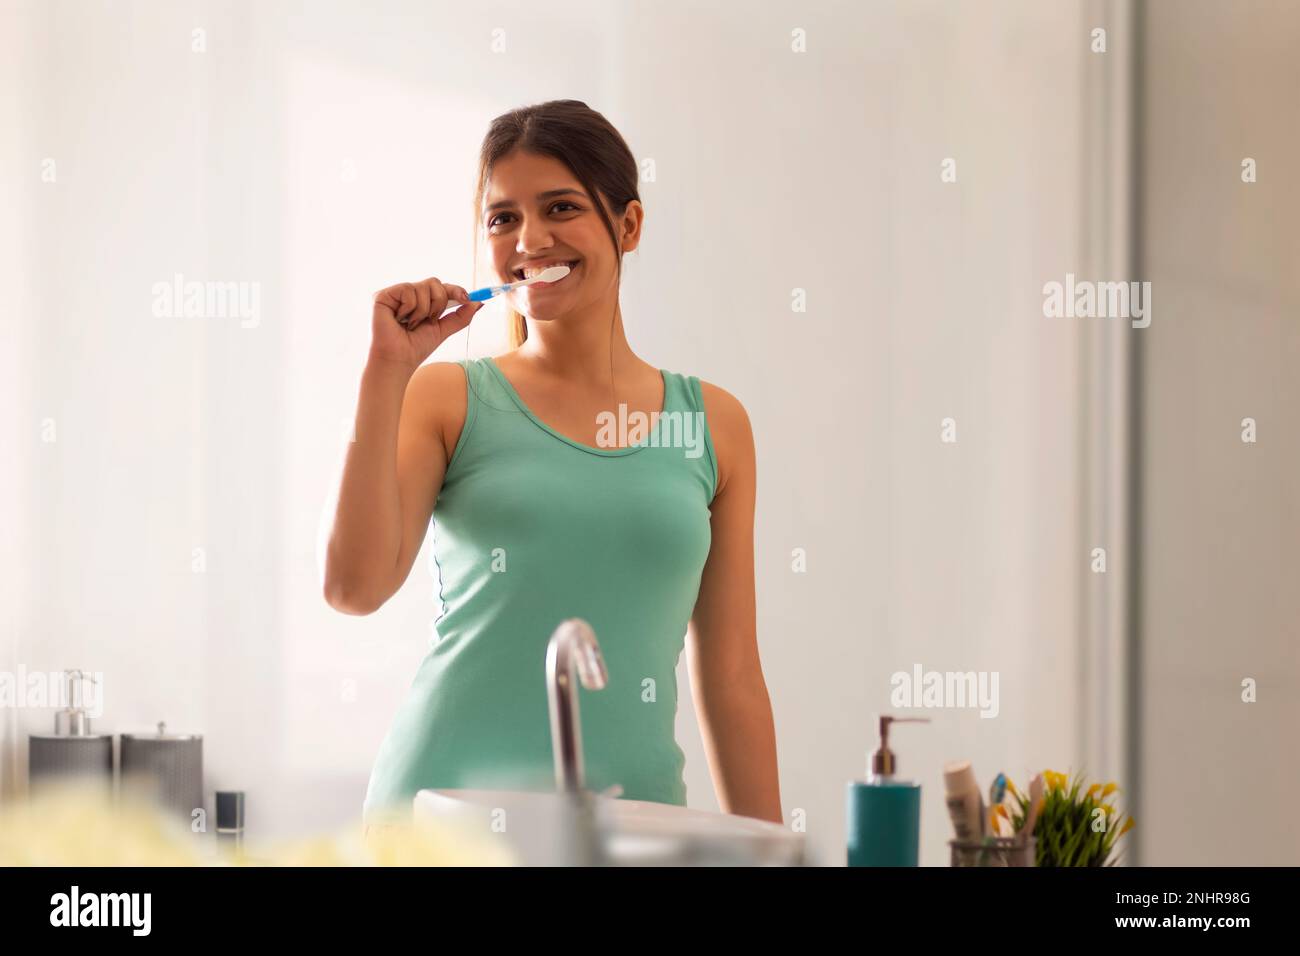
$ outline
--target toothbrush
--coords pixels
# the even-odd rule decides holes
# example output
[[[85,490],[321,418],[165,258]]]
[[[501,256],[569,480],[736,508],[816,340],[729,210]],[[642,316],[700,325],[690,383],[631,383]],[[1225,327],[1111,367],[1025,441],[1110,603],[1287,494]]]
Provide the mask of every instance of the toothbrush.
[[[983,794],[980,794],[981,842],[982,848],[976,864],[979,868],[985,866],[991,849],[1000,835],[1000,829],[996,815],[996,808],[1000,803],[1005,791],[1005,774],[999,772],[989,790],[989,803],[985,806]]]
[[[568,265],[559,265],[547,268],[537,275],[530,278],[505,284],[486,286],[468,293],[467,297],[468,301],[486,301],[498,295],[538,282],[553,282],[563,278],[571,271]],[[439,318],[464,304],[460,302],[450,303]],[[399,320],[404,326],[407,321]]]
[[[1029,787],[1029,794],[1030,804],[1028,813],[1021,830],[1022,842],[1027,842],[1028,838],[1033,835],[1040,804],[1044,791],[1044,780],[1042,774],[1038,774],[1032,780]]]
[[[1005,796],[1006,788],[1006,775],[1000,772],[995,778],[990,787],[989,796],[989,809],[992,826],[995,836],[1000,836],[1000,827],[996,817],[996,808],[1002,804]]]

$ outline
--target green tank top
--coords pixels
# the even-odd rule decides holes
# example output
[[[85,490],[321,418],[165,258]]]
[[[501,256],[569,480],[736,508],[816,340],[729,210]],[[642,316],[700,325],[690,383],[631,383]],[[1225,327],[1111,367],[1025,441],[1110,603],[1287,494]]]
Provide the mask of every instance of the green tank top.
[[[565,618],[582,618],[593,628],[609,673],[605,689],[578,689],[586,788],[599,792],[619,783],[622,798],[685,805],[684,754],[676,742],[677,666],[711,543],[710,508],[717,485],[717,465],[697,377],[660,370],[665,384],[663,413],[635,445],[612,435],[610,448],[572,441],[535,416],[491,358],[460,360],[469,384],[465,423],[452,455],[433,514],[432,554],[438,579],[432,599],[440,611],[428,650],[375,758],[363,809],[364,817],[408,811],[417,791],[426,788],[555,790],[544,654],[553,631]]]

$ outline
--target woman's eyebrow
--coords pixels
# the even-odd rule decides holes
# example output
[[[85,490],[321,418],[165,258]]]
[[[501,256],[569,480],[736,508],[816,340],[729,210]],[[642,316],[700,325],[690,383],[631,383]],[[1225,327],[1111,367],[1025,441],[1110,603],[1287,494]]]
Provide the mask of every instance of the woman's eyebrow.
[[[568,188],[561,188],[542,192],[536,196],[536,201],[540,203],[548,199],[563,195],[571,194],[586,198],[586,193],[578,189]],[[485,207],[485,212],[516,205],[514,201],[508,199],[495,202]]]

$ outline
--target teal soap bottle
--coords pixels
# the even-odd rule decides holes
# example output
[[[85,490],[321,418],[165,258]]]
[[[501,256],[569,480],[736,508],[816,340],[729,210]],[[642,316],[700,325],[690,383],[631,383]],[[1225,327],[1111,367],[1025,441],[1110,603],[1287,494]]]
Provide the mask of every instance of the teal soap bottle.
[[[879,718],[879,747],[871,756],[866,780],[849,781],[847,789],[847,865],[851,867],[913,867],[918,865],[921,784],[896,777],[896,756],[887,746],[890,724],[901,722],[929,722],[929,718],[899,718],[882,714]]]

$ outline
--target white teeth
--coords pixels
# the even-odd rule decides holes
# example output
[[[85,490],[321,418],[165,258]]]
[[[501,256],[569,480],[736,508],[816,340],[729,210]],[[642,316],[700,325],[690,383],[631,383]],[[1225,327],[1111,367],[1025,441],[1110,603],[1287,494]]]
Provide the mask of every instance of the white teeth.
[[[524,279],[532,278],[539,275],[547,269],[555,266],[564,265],[568,266],[572,270],[576,265],[576,261],[572,262],[558,262],[543,266],[526,268],[521,271]]]

